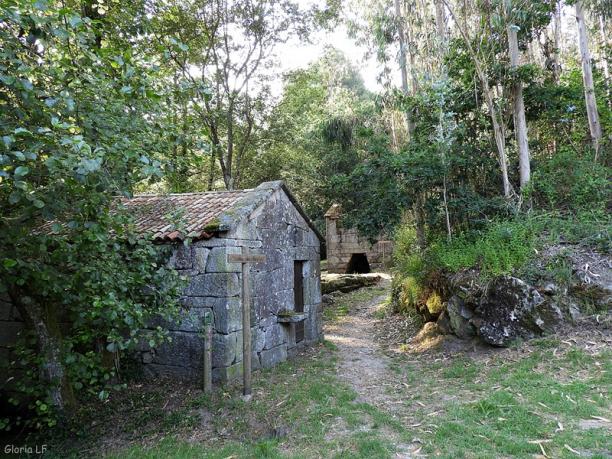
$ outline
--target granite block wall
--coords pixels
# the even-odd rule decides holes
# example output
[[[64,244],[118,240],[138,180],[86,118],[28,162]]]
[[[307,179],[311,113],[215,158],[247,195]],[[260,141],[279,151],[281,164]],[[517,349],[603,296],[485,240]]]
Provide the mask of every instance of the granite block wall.
[[[352,255],[362,253],[366,255],[371,269],[373,271],[384,269],[391,260],[393,249],[393,242],[382,238],[372,244],[367,238],[359,235],[356,229],[352,228],[343,228],[340,224],[340,214],[336,214],[329,212],[326,216],[326,239],[327,261],[327,270],[331,273],[346,273]]]
[[[203,353],[202,321],[206,313],[211,313],[213,318],[213,382],[225,382],[241,377],[243,354],[242,356],[241,265],[227,262],[227,255],[249,249],[266,255],[266,262],[251,265],[250,284],[252,295],[251,326],[252,369],[270,367],[284,360],[301,346],[320,340],[322,336],[322,320],[320,278],[320,241],[281,188],[272,193],[264,203],[245,216],[237,226],[215,238],[195,242],[190,246],[178,245],[170,261],[177,270],[191,279],[182,301],[185,308],[182,320],[175,324],[167,324],[173,341],[155,349],[142,349],[139,355],[147,373],[153,375],[168,375],[197,380],[202,377]],[[303,261],[304,341],[296,342],[295,323],[278,322],[279,312],[294,310],[294,261]]]

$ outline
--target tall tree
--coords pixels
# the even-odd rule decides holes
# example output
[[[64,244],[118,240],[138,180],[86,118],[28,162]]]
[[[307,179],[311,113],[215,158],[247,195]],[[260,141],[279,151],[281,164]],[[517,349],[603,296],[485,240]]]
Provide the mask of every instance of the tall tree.
[[[173,0],[165,3],[151,2],[151,7],[157,17],[156,38],[164,50],[170,49],[169,56],[185,79],[197,90],[193,91],[190,105],[208,131],[211,142],[211,161],[219,163],[225,187],[230,190],[239,186],[244,164],[249,153],[253,152],[258,133],[270,105],[270,81],[274,64],[274,48],[295,35],[304,36],[314,23],[314,11],[300,8],[298,3],[288,0],[195,0],[183,1]]]
[[[525,111],[523,95],[523,87],[517,71],[519,66],[518,26],[513,19],[514,12],[511,0],[506,0],[505,5],[506,20],[507,24],[506,27],[511,69],[513,73],[512,77],[513,109],[515,133],[519,154],[519,166],[520,186],[521,190],[525,189],[530,179],[531,174],[530,167],[530,156],[528,142],[527,125],[525,115]]]
[[[147,18],[139,8],[114,7],[105,11],[103,20],[82,7],[81,2],[51,1],[43,2],[5,2],[0,4],[0,137],[0,295],[8,294],[30,331],[16,361],[28,369],[14,388],[19,401],[29,405],[49,427],[57,421],[56,415],[70,415],[75,403],[74,390],[81,389],[104,396],[104,375],[111,381],[113,370],[104,367],[98,345],[115,355],[147,338],[147,332],[137,335],[154,315],[166,316],[176,309],[178,298],[177,277],[160,263],[159,251],[150,241],[138,238],[115,196],[129,196],[142,181],[155,181],[161,174],[160,152],[168,145],[156,132],[160,96],[155,92],[155,73],[148,56],[132,52],[140,39],[133,33]],[[151,332],[150,340],[156,345],[158,332]],[[68,327],[61,324],[65,318],[72,319]],[[29,350],[33,338],[36,353]]]
[[[595,90],[592,71],[592,61],[588,43],[588,31],[585,22],[584,10],[581,1],[577,1],[575,5],[575,9],[578,32],[578,38],[582,69],[585,100],[590,134],[595,154],[595,160],[597,160],[602,136],[602,132],[596,100]]]
[[[494,136],[498,154],[504,196],[509,199],[513,194],[513,189],[508,176],[508,163],[503,118],[501,111],[495,102],[493,90],[489,83],[489,78],[486,69],[487,56],[482,54],[487,52],[484,46],[475,48],[472,43],[475,38],[470,35],[469,28],[467,21],[467,13],[460,17],[456,14],[449,0],[443,0],[453,19],[464,41],[468,51],[474,63],[476,73],[483,89],[483,92],[493,127]],[[476,40],[483,40],[483,35],[489,30],[480,30]],[[481,21],[480,24],[485,24],[489,21]]]
[[[561,39],[562,22],[561,11],[561,0],[555,0],[554,19],[554,27],[553,54],[554,58],[553,63],[553,73],[556,84],[559,82],[561,71],[561,62],[560,57],[561,51],[560,47]]]

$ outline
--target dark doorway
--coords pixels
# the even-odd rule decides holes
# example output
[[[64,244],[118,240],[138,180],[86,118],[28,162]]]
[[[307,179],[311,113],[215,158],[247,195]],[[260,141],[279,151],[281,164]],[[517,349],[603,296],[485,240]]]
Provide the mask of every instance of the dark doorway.
[[[364,273],[370,273],[370,268],[369,263],[367,257],[364,253],[358,253],[352,254],[347,267],[347,274]]]
[[[303,277],[303,269],[304,261],[294,261],[294,311],[297,313],[303,313],[304,311]],[[295,342],[298,343],[304,340],[304,321],[295,322]]]

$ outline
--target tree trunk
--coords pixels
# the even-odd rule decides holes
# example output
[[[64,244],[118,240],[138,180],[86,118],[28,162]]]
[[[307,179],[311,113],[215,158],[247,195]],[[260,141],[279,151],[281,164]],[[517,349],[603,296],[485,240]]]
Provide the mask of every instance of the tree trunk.
[[[505,147],[505,136],[499,119],[498,118],[498,111],[495,106],[491,89],[488,83],[487,77],[479,71],[480,80],[483,85],[483,90],[493,126],[495,140],[498,152],[498,156],[502,177],[502,181],[504,196],[509,199],[512,195],[512,187],[509,180],[508,175],[507,159]]]
[[[396,19],[398,23],[399,41],[400,48],[399,53],[399,61],[402,83],[402,90],[405,95],[409,95],[407,62],[406,59],[406,41],[404,25],[404,19],[401,8],[400,0],[395,0],[394,4],[395,6]],[[408,109],[405,113],[408,130],[409,138],[412,138],[415,126],[412,118],[412,114]]]
[[[417,192],[417,198],[414,204],[413,208],[414,214],[417,239],[418,246],[422,250],[426,249],[426,240],[425,221],[424,200],[422,192]]]
[[[43,359],[41,367],[41,377],[47,384],[49,397],[52,406],[61,417],[70,417],[76,406],[76,400],[65,371],[61,356],[61,347],[62,339],[56,312],[49,307],[45,308],[34,302],[31,298],[22,296],[16,289],[9,289],[9,295],[13,303],[28,326],[36,332],[39,354]]]
[[[436,24],[437,32],[438,36],[442,50],[446,49],[447,33],[447,24],[445,11],[444,4],[442,0],[435,0],[436,18]]]
[[[526,122],[524,105],[522,84],[519,80],[513,83],[513,99],[515,134],[518,147],[519,156],[520,190],[524,190],[530,179],[530,156],[528,144],[527,126]],[[516,71],[519,66],[519,53],[517,33],[517,27],[513,24],[508,24],[507,31],[511,68]]]
[[[609,107],[612,107],[612,101],[610,89],[611,84],[609,68],[608,63],[608,50],[609,46],[606,31],[606,26],[604,17],[601,14],[599,17],[599,27],[602,43],[601,45],[602,49],[602,61],[603,69],[606,85],[606,94]]]
[[[562,25],[561,20],[561,5],[560,0],[556,1],[554,16],[554,51],[553,49],[554,63],[553,74],[555,83],[559,83],[561,71],[560,56],[560,45],[561,29]]]
[[[452,229],[450,221],[450,217],[448,205],[447,186],[447,177],[445,171],[443,178],[443,201],[445,213],[445,217],[447,232],[447,241],[451,243],[452,237]]]
[[[585,100],[591,138],[595,152],[595,160],[597,160],[602,134],[596,102],[592,70],[591,56],[588,46],[588,33],[585,22],[582,6],[579,0],[575,5],[579,44],[582,65]]]
[[[212,191],[213,189],[214,182],[215,168],[216,147],[214,144],[211,149],[211,153],[209,164],[209,173],[207,187],[207,191]]]
[[[512,188],[508,178],[507,163],[507,159],[505,147],[505,138],[501,122],[501,116],[495,106],[492,91],[489,85],[488,78],[478,55],[472,45],[467,30],[466,22],[467,18],[463,17],[464,22],[463,25],[459,22],[448,0],[442,0],[448,9],[451,16],[454,20],[465,42],[474,63],[477,75],[483,87],[483,91],[492,122],[502,177],[502,181],[504,196],[509,199],[512,195]]]

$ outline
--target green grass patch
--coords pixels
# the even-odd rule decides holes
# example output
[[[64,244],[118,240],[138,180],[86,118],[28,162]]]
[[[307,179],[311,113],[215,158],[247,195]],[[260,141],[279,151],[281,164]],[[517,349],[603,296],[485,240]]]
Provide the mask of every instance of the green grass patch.
[[[372,301],[377,297],[385,293],[385,288],[374,286],[372,287],[366,287],[344,294],[334,295],[334,302],[326,306],[325,306],[323,314],[326,321],[331,322],[339,320],[348,315],[355,304],[365,304]]]
[[[189,408],[177,410],[175,415],[165,417],[164,424],[173,426],[172,434],[152,447],[138,444],[116,451],[108,456],[112,458],[147,458],[152,457],[179,458],[283,458],[287,457],[390,458],[395,454],[394,440],[389,437],[389,432],[404,442],[410,441],[409,434],[403,430],[401,423],[369,404],[357,402],[355,392],[338,380],[335,374],[336,358],[333,343],[323,342],[314,356],[285,362],[272,369],[256,373],[254,380],[253,399],[247,403],[239,398],[240,387],[228,387],[211,395],[195,394],[185,405]],[[183,439],[198,427],[192,424],[192,417],[199,410],[205,410],[211,415],[212,427],[207,427],[205,438],[219,437],[214,441],[192,444]],[[372,297],[381,292],[371,288],[369,292],[360,292],[359,297]]]
[[[610,406],[609,395],[612,383],[609,371],[611,353],[607,351],[592,356],[576,346],[560,355],[554,355],[550,349],[559,345],[555,338],[546,338],[535,342],[537,350],[517,361],[497,360],[485,366],[461,357],[450,364],[430,363],[419,368],[419,377],[411,379],[411,390],[426,393],[435,387],[437,393],[460,395],[442,406],[443,415],[435,418],[436,430],[421,437],[425,442],[425,452],[440,457],[448,458],[531,457],[542,452],[536,441],[543,440],[542,446],[550,457],[576,457],[565,444],[589,457],[606,457],[612,446],[610,431],[603,428],[584,429],[581,424],[598,416],[609,418]],[[423,411],[425,419],[431,408],[427,407]],[[409,375],[414,366],[406,366]],[[470,384],[477,376],[479,384]],[[427,395],[419,400],[427,401]]]

